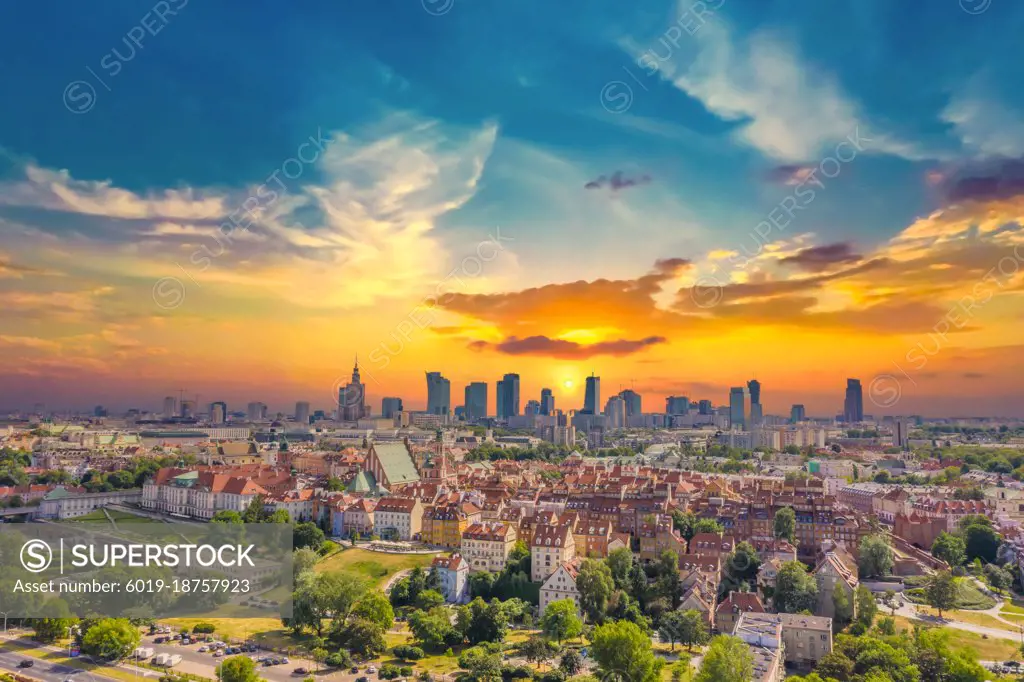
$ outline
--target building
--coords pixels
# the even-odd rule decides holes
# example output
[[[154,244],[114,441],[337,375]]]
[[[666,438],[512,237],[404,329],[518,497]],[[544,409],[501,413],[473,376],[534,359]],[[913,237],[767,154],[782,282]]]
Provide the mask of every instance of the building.
[[[369,486],[369,492],[376,494],[384,494],[397,491],[421,480],[414,461],[406,443],[400,442],[370,442],[362,473]]]
[[[431,569],[436,569],[441,582],[441,591],[447,603],[465,603],[469,601],[469,566],[459,553],[455,553],[450,557],[435,557],[432,562]]]
[[[296,422],[303,425],[308,425],[310,417],[310,402],[298,401],[295,406],[295,413],[294,417]]]
[[[855,591],[858,584],[858,580],[856,563],[844,552],[831,551],[826,553],[813,571],[818,587],[818,603],[815,611],[817,615],[832,618],[835,614],[834,597],[836,590],[843,589],[846,593],[848,602],[852,610],[855,604]]]
[[[698,413],[701,415],[713,415],[713,406],[712,401],[708,400],[700,400],[698,403]]]
[[[567,525],[555,525],[548,524],[541,525],[534,529],[531,546],[531,582],[543,582],[563,563],[570,561],[576,557],[575,542],[571,527]]]
[[[550,416],[554,414],[555,408],[555,403],[552,390],[548,388],[543,388],[541,391],[540,408],[540,414],[546,416]]]
[[[894,422],[892,427],[893,439],[893,445],[905,450],[909,448],[909,439],[910,421],[904,418],[897,418]]]
[[[442,376],[440,372],[426,372],[427,392],[427,414],[436,415],[449,416],[451,409],[451,402],[450,381]]]
[[[642,396],[631,389],[625,389],[618,394],[625,402],[626,416],[629,417],[642,414]]]
[[[496,415],[498,419],[506,419],[516,416],[520,414],[520,379],[519,375],[510,373],[503,376],[502,380],[497,382],[496,393],[496,398],[497,408]]]
[[[627,409],[625,400],[620,396],[613,396],[608,399],[606,404],[604,413],[607,418],[606,426],[610,429],[620,429],[626,427]]]
[[[811,616],[792,614],[743,613],[738,621],[733,634],[748,643],[780,651],[786,664],[804,668],[810,667],[823,657],[832,652],[832,618]]]
[[[395,415],[403,411],[403,400],[399,397],[384,397],[382,400],[382,418],[387,419],[394,419]]]
[[[227,418],[227,407],[225,402],[215,402],[210,404],[210,422],[215,425],[221,425],[225,423]]]
[[[509,555],[517,539],[516,527],[512,524],[498,523],[475,523],[466,527],[462,534],[461,553],[464,558],[469,564],[471,571],[487,571],[497,573],[504,569]]]
[[[585,396],[583,414],[592,415],[596,415],[600,414],[600,378],[593,375],[586,378]]]
[[[375,524],[375,511],[376,501],[372,498],[363,498],[355,501],[344,509],[342,536],[350,537],[354,534],[369,536],[374,532]]]
[[[733,591],[716,607],[715,624],[720,633],[730,634],[734,631],[740,617],[745,613],[766,613],[765,608],[757,594],[752,592],[741,592]]]
[[[684,396],[670,396],[666,398],[666,413],[670,415],[685,415],[689,413],[690,405],[689,398]]]
[[[750,398],[750,411],[749,426],[759,426],[763,421],[763,411],[760,399],[761,387],[760,383],[755,378],[747,382],[747,387]]]
[[[163,409],[162,413],[165,418],[169,419],[177,416],[176,406],[177,408],[177,401],[173,396],[164,397],[163,405]]]
[[[863,395],[860,379],[847,379],[847,385],[844,403],[844,421],[847,423],[855,423],[863,421]]]
[[[425,510],[422,518],[421,539],[425,544],[455,549],[461,548],[463,533],[468,526],[481,522],[482,510],[469,502],[452,501],[437,505],[432,508]]]
[[[142,489],[121,490],[108,492],[84,493],[71,492],[62,486],[58,486],[44,496],[40,502],[38,514],[39,518],[61,520],[79,517],[109,505],[136,505],[140,503],[142,498]]]
[[[361,380],[357,359],[356,359],[349,383],[339,388],[338,403],[338,421],[355,421],[370,416],[370,411],[365,401],[366,397],[366,386]]]
[[[486,382],[473,382],[465,387],[464,398],[465,417],[466,421],[474,421],[486,418],[488,415],[487,392],[488,386]]]
[[[408,541],[413,539],[420,534],[422,525],[423,506],[419,499],[399,497],[386,497],[379,500],[374,511],[374,532],[383,539]]]
[[[577,614],[581,615],[580,606],[580,594],[576,586],[576,580],[578,576],[581,560],[577,559],[561,564],[543,583],[540,590],[539,613],[543,616],[547,606],[553,602],[571,598],[577,605]]]
[[[267,406],[261,402],[250,402],[247,406],[247,416],[248,420],[253,422],[266,420],[267,412]]]
[[[801,404],[793,404],[791,408],[790,423],[799,423],[806,420],[805,406]]]
[[[745,406],[746,398],[746,389],[743,387],[731,387],[729,397],[730,403],[730,428],[734,430],[741,430],[745,428],[746,418]]]

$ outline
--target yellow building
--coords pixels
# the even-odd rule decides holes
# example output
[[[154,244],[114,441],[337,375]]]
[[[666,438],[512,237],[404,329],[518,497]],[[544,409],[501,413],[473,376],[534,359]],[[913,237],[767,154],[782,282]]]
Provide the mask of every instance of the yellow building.
[[[435,506],[425,511],[423,517],[421,533],[422,541],[427,544],[448,548],[460,548],[462,543],[462,534],[469,525],[480,522],[482,511],[472,503],[464,502],[453,502]]]

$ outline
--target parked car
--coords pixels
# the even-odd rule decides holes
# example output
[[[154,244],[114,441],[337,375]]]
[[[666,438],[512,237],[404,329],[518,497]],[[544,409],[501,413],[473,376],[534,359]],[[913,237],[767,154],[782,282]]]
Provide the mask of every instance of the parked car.
[[[214,651],[213,656],[216,657],[220,657],[224,655],[222,650],[218,650],[220,649]]]
[[[157,637],[153,640],[155,644],[161,644],[167,641],[167,637]]]
[[[359,672],[359,670],[358,666],[354,666],[350,669],[350,673],[355,674]]]
[[[369,678],[365,676],[360,676],[362,677],[357,678],[355,682],[369,682]]]
[[[293,674],[300,675],[304,675],[308,673],[308,670],[304,667],[298,667],[293,670]]]
[[[289,663],[289,659],[286,657],[281,657],[280,661],[282,664],[286,664]]]
[[[34,661],[32,660],[23,660],[19,662],[18,667],[21,668],[29,668],[34,666]]]
[[[372,666],[370,666],[366,668],[366,672],[372,674],[376,673],[377,671],[376,667],[371,665]]]

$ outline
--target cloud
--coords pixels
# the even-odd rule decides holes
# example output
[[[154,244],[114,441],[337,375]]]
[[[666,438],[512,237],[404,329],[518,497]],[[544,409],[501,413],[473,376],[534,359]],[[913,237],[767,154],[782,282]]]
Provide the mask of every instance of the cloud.
[[[603,175],[594,180],[588,182],[584,185],[585,189],[598,189],[606,187],[613,192],[651,182],[651,176],[645,174],[635,178],[629,178],[624,176],[622,171],[616,171],[610,178]]]
[[[1018,157],[1024,155],[1024,119],[1021,111],[1014,111],[993,96],[981,78],[975,77],[953,96],[941,115],[942,120],[950,124],[964,145],[974,152],[986,156]]]
[[[811,272],[820,272],[831,269],[834,265],[842,265],[860,262],[862,256],[854,251],[852,245],[846,241],[836,243],[806,248],[799,251],[794,255],[785,257],[779,260],[780,266],[793,265],[800,269]]]
[[[13,262],[10,257],[0,253],[0,279],[22,279],[26,276],[57,276],[61,274],[49,269],[33,267]]]
[[[980,164],[972,164],[959,169],[944,171],[932,184],[939,186],[945,201],[950,204],[971,201],[986,201],[1012,198],[1024,194],[1024,159],[999,159]]]
[[[770,182],[791,186],[798,186],[805,182],[811,175],[817,166],[794,164],[787,164],[774,167],[765,173],[765,179]]]
[[[483,341],[475,341],[469,344],[469,348],[476,350],[490,349],[509,355],[535,355],[561,359],[583,359],[601,355],[623,356],[635,353],[654,345],[667,343],[667,338],[660,336],[652,336],[637,340],[620,339],[585,345],[561,339],[552,339],[545,336],[533,336],[521,339],[511,337],[499,343],[490,343]]]

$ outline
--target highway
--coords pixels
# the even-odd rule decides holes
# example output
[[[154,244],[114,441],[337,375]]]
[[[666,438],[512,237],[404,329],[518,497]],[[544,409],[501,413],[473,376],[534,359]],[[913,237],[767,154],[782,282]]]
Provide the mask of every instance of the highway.
[[[0,650],[0,669],[5,671],[24,675],[48,682],[62,682],[69,678],[77,682],[121,682],[94,671],[89,672],[66,666],[36,659],[30,656],[3,649],[5,650]],[[30,668],[18,668],[19,663],[25,660],[34,661],[34,666]]]

